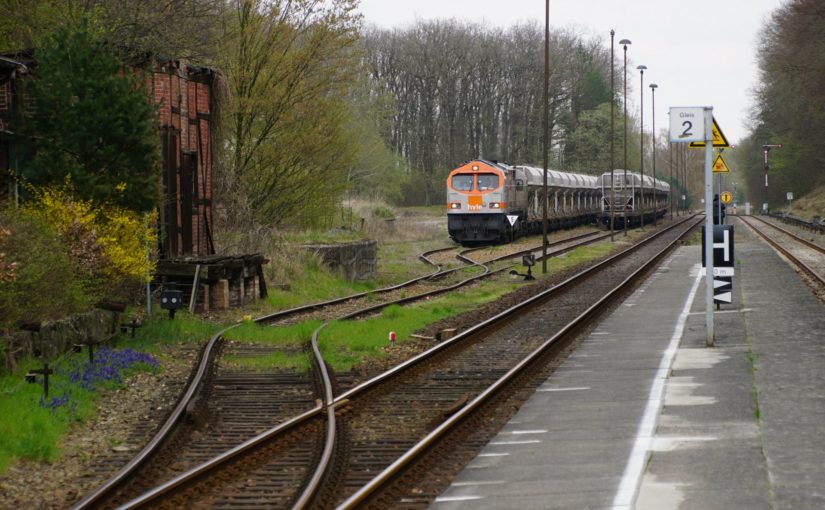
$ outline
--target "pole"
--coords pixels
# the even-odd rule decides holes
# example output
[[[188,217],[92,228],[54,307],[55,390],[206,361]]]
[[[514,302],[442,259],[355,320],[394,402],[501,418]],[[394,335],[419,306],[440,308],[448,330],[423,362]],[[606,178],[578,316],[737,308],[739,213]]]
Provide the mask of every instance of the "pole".
[[[610,185],[611,191],[610,214],[610,222],[611,242],[614,242],[615,214],[615,203],[616,205],[614,172],[615,166],[615,146],[614,123],[615,125],[614,112],[615,107],[614,94],[614,38],[615,32],[612,28],[610,32],[611,40],[611,98],[610,102],[611,106],[610,141],[611,160],[610,167]]]
[[[544,71],[543,96],[543,136],[544,140],[543,147],[543,199],[542,204],[543,220],[542,224],[543,228],[542,259],[542,273],[547,274],[548,226],[547,201],[548,201],[548,178],[549,126],[549,111],[548,107],[549,85],[549,0],[546,0],[545,19],[545,38]]]
[[[712,125],[713,111],[712,107],[705,107],[705,180],[705,210],[706,214],[705,229],[705,246],[706,276],[705,280],[706,288],[705,298],[706,302],[706,347],[713,347],[715,338],[713,316],[713,216],[712,202],[713,194],[712,163]]]
[[[658,85],[654,84],[650,84],[652,99],[652,131],[653,153],[653,203],[654,207],[653,218],[653,222],[654,228],[657,224],[658,208],[659,208],[658,197],[656,190],[656,140],[655,117],[655,91]]]
[[[643,116],[644,79],[644,72],[645,66],[639,65],[640,75],[640,172],[641,176],[640,189],[640,226],[642,230],[644,227],[645,203],[644,168],[644,155]]]
[[[670,220],[673,221],[673,211],[674,207],[673,200],[674,187],[675,189],[673,178],[673,156],[672,152],[673,144],[669,141],[668,153],[669,157],[670,177],[670,181],[671,191],[669,195],[670,201],[669,207],[670,209]]]
[[[624,163],[623,165],[624,177],[622,189],[624,190],[623,197],[623,224],[624,236],[627,236],[627,198],[627,44],[624,44],[624,69],[623,73],[624,77],[623,105],[624,109]]]

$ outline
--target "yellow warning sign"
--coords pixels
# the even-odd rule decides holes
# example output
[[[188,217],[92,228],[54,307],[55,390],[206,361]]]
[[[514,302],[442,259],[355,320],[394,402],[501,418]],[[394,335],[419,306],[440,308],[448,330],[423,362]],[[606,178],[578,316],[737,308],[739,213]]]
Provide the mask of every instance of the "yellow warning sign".
[[[721,199],[724,204],[729,204],[732,200],[732,194],[726,191],[721,193]]]
[[[714,117],[713,119],[712,126],[712,147],[717,148],[726,148],[731,147],[727,139],[719,127]],[[691,142],[688,147],[695,148],[705,148],[705,142]]]
[[[729,168],[723,159],[721,155],[718,155],[712,166],[712,171],[715,173],[730,172]]]

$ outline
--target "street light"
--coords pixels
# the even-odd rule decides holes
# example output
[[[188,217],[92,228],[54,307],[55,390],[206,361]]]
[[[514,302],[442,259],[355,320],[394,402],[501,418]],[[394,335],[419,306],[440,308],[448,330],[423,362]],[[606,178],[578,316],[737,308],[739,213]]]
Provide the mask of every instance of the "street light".
[[[641,79],[640,86],[640,171],[641,175],[640,192],[640,213],[641,228],[644,229],[644,215],[645,211],[644,188],[644,148],[643,125],[643,107],[644,85],[644,79],[643,81],[644,71],[648,68],[644,65],[640,65],[636,67],[640,72]]]
[[[624,116],[624,162],[623,166],[624,172],[623,188],[626,195],[627,179],[627,97],[627,46],[633,43],[628,39],[621,39],[618,44],[623,45],[624,55],[624,90],[623,94]],[[623,223],[624,235],[627,236],[627,206],[626,202],[623,206]],[[626,200],[626,196],[623,199]]]
[[[651,90],[652,100],[652,131],[653,153],[653,161],[654,197],[654,210],[653,223],[655,227],[657,223],[658,206],[657,204],[656,183],[656,140],[655,117],[655,91],[658,85],[652,82],[649,86]]]
[[[610,222],[611,242],[614,242],[615,212],[615,205],[616,201],[615,194],[615,181],[614,177],[615,159],[614,143],[615,139],[614,130],[615,119],[614,111],[615,107],[614,100],[614,38],[615,32],[612,28],[610,32],[611,40],[611,98],[610,102],[611,108],[610,133],[610,142],[611,160],[610,167],[611,173],[610,187],[611,191]]]
[[[548,109],[549,87],[549,0],[546,0],[545,11],[544,67],[543,90],[543,189],[542,212],[542,230],[543,234],[542,249],[542,273],[547,274],[548,229],[548,213],[547,209],[548,201],[548,168],[549,136],[549,113]]]

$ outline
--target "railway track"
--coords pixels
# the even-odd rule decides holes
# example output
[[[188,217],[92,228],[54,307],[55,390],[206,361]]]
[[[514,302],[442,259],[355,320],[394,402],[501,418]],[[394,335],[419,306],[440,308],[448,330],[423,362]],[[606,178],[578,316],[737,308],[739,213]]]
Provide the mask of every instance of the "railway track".
[[[239,498],[253,506],[282,506],[274,500],[265,500],[247,487],[258,487],[267,477],[259,465],[283,472],[283,458],[289,466],[295,457],[282,448],[284,433],[299,437],[311,436],[326,416],[326,447],[316,470],[309,480],[306,470],[298,470],[302,482],[290,482],[292,487],[304,485],[303,493],[295,498],[297,508],[305,506],[332,507],[370,482],[373,475],[385,469],[420,440],[481,395],[530,351],[543,343],[548,333],[547,326],[550,322],[565,330],[563,316],[585,305],[575,289],[583,287],[577,277],[571,279],[448,341],[378,377],[344,393],[332,400],[330,388],[326,390],[323,409],[316,407],[299,420],[292,420],[290,427],[275,427],[234,450],[255,453],[252,458],[268,458],[274,460],[241,461],[229,453],[212,460],[129,503],[126,508],[169,506],[185,501],[191,505],[242,508]],[[511,337],[500,332],[499,336],[481,335],[491,329],[512,327],[507,324],[517,314],[553,297],[556,306],[521,321]],[[626,281],[626,271],[618,271],[608,262],[586,272],[593,282],[593,275],[614,273],[612,280]],[[614,263],[635,264],[627,259],[650,257],[632,248],[610,259]],[[218,484],[216,480],[236,480],[232,490]],[[647,241],[640,250],[644,252],[657,242]],[[260,451],[279,452],[270,457]],[[590,288],[589,293],[599,295],[601,291]]]
[[[796,266],[818,287],[819,292],[825,291],[825,248],[807,240],[789,230],[755,216],[738,216],[740,220]]]
[[[314,380],[309,375],[287,371],[250,370],[230,364],[216,364],[222,354],[237,358],[261,356],[275,352],[275,347],[252,346],[222,340],[226,329],[215,335],[207,344],[186,393],[159,431],[140,453],[131,460],[102,486],[76,504],[73,508],[116,507],[160,483],[203,463],[217,455],[313,406],[324,392],[319,373]],[[355,317],[377,311],[390,304],[410,302],[443,292],[447,292],[493,273],[484,264],[518,256],[537,247],[484,256],[484,263],[469,259],[468,255],[485,248],[465,249],[450,247],[426,252],[419,257],[437,268],[433,272],[402,284],[271,314],[257,319],[261,324],[284,324],[315,318],[329,319]],[[427,257],[446,254],[470,266],[482,268],[482,273],[453,283],[449,279],[460,275],[462,267],[443,270],[441,265],[432,261]],[[605,234],[590,232],[554,242],[558,253],[580,243],[593,242]],[[368,296],[382,296],[368,306],[357,306]],[[309,458],[300,450],[291,456],[304,459]],[[304,480],[293,483],[292,489],[285,489],[286,493],[295,493],[294,484],[305,484]],[[339,380],[344,387],[351,386],[351,381]],[[439,284],[429,283],[430,278],[440,278]],[[292,469],[293,478],[300,478],[299,471]],[[272,486],[262,483],[258,487],[266,487],[273,494]],[[283,446],[272,447],[284,451]]]

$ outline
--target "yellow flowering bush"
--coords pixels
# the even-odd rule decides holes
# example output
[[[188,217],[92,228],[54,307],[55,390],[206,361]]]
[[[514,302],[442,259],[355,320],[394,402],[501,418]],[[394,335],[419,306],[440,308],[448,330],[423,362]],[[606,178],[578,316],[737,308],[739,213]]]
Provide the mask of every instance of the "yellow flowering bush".
[[[29,188],[33,198],[25,203],[24,212],[33,217],[41,219],[59,235],[66,246],[68,254],[74,263],[87,277],[97,291],[104,290],[109,294],[117,293],[119,286],[131,283],[147,283],[154,271],[154,263],[147,256],[157,243],[154,227],[156,220],[156,212],[143,214],[108,203],[98,203],[77,197],[73,192],[72,183],[68,181],[61,186],[51,186],[40,188]]]

